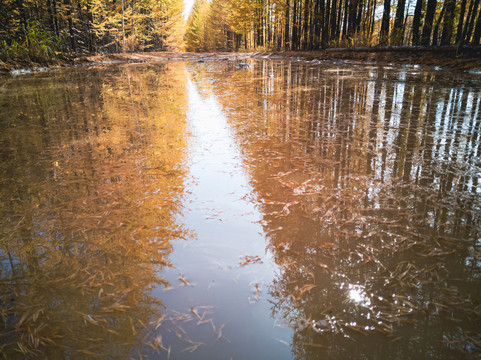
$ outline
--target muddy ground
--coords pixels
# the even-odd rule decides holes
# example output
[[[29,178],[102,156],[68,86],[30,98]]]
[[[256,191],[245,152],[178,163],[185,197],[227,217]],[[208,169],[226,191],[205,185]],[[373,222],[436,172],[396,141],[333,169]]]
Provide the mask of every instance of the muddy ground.
[[[43,69],[53,67],[88,65],[96,65],[127,62],[143,62],[173,60],[197,60],[220,59],[269,58],[284,58],[314,60],[349,60],[363,63],[390,64],[406,64],[432,66],[460,70],[481,69],[481,48],[468,50],[461,53],[455,48],[444,49],[436,48],[418,49],[410,47],[403,47],[399,48],[366,48],[330,49],[322,51],[256,52],[241,52],[237,53],[229,52],[201,53],[179,52],[154,52],[88,55],[79,57],[61,60],[45,64],[31,63],[0,62],[0,73],[11,74],[12,70],[27,69]]]

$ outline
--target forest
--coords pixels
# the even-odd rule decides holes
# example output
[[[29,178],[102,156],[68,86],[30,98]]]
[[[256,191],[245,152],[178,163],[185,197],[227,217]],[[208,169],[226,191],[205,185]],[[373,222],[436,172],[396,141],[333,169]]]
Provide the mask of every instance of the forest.
[[[0,0],[0,59],[41,61],[61,57],[65,55],[151,51],[196,51],[320,50],[328,48],[371,46],[479,46],[481,35],[480,0],[196,0],[187,20],[183,16],[184,4],[182,0]]]
[[[431,0],[383,0],[219,0],[196,0],[188,20],[185,38],[187,49],[193,51],[254,49],[277,50],[317,50],[329,48],[360,46],[416,46],[479,45],[481,33],[481,21],[479,0],[447,0],[443,1]]]
[[[64,0],[0,0],[0,59],[29,59],[33,61],[40,61],[58,57],[64,54],[75,54],[111,52],[110,53],[156,50],[183,51],[184,18],[182,14],[183,6],[182,0]]]

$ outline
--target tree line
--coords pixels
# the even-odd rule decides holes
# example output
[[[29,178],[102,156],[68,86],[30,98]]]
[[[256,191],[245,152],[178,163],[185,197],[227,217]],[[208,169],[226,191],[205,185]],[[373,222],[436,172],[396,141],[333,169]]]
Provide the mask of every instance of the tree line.
[[[183,0],[0,0],[0,58],[40,60],[53,58],[62,53],[87,53],[162,50],[176,51],[186,49],[191,51],[238,50],[317,50],[332,47],[361,46],[395,46],[399,45],[410,46],[479,45],[481,34],[480,0],[195,0],[186,25],[183,15]]]
[[[0,0],[0,55],[9,58],[29,58],[33,60],[51,58],[60,52],[87,53],[157,50],[182,50],[183,46],[184,24],[182,0],[48,0],[44,1],[30,0]]]
[[[414,46],[479,45],[481,34],[480,0],[305,0],[196,0],[188,20],[185,39],[187,50],[198,51],[252,49],[279,50],[316,50],[334,47],[359,46]]]

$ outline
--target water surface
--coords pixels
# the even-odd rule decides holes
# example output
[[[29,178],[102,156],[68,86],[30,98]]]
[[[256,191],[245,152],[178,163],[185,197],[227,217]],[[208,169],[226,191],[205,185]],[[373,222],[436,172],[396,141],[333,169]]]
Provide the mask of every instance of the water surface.
[[[0,86],[0,277],[1,351],[5,358],[301,359],[471,359],[481,355],[481,183],[481,76],[420,68],[273,60],[174,62],[71,69],[4,79]]]

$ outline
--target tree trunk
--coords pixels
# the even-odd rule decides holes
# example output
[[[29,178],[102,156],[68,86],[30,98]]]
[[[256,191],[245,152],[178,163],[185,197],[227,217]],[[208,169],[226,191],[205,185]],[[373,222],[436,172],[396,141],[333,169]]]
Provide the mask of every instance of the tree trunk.
[[[435,12],[436,10],[437,0],[428,0],[425,18],[424,23],[421,40],[421,44],[424,46],[429,46],[432,32],[432,28],[434,19]]]
[[[282,48],[282,26],[281,19],[278,17],[276,17],[276,23],[277,25],[274,31],[275,31],[274,38],[275,36],[276,46],[276,50],[279,50],[279,52]]]
[[[125,30],[124,7],[124,0],[121,0],[122,22],[121,20],[122,30],[122,52],[125,52],[126,41],[125,40]]]
[[[132,43],[132,51],[135,52],[135,0],[133,0],[131,1],[132,13],[131,23],[132,29],[131,28]]]
[[[290,1],[288,0],[286,2],[285,19],[285,23],[284,42],[284,46],[285,50],[289,50],[290,48],[290,36],[289,38],[290,32],[289,34],[290,26]]]
[[[380,38],[380,44],[383,45],[387,45],[389,36],[390,20],[391,3],[390,0],[384,0],[384,6],[383,15],[381,23]]]
[[[348,39],[350,40],[352,39],[355,32],[356,26],[356,20],[357,10],[358,0],[350,0],[349,9],[348,25],[347,34]]]
[[[468,17],[466,23],[465,29],[462,36],[463,41],[468,42],[470,42],[472,33],[474,28],[475,20],[476,15],[480,0],[476,0],[473,2],[471,2],[470,9],[468,12]]]
[[[315,47],[315,26],[316,24],[319,11],[319,0],[314,0],[314,3],[312,7],[311,15],[310,20],[309,41],[309,49],[313,50]]]
[[[360,32],[361,28],[363,8],[364,4],[363,4],[362,0],[359,0],[358,4],[357,8],[358,7],[356,18],[356,23],[355,32],[356,34]]]
[[[57,4],[56,0],[52,0],[52,6],[53,18],[55,26],[55,34],[58,36],[60,36],[59,29],[58,19],[57,12]]]
[[[55,22],[52,7],[51,0],[47,0],[47,10],[49,17],[49,22],[51,30],[53,34],[56,34]]]
[[[345,39],[347,38],[347,27],[348,17],[349,1],[346,0],[345,2],[344,11],[344,18],[342,32],[342,38]]]
[[[480,45],[481,31],[481,10],[479,14],[478,13],[478,18],[476,24],[476,25],[473,36],[472,45]]]
[[[298,9],[298,5],[297,7],[298,0],[294,0],[293,14],[292,25],[292,31],[291,46],[291,50],[297,50],[298,48],[298,20],[297,22],[298,15],[297,13]]]
[[[303,29],[303,36],[302,47],[305,51],[308,47],[308,39],[309,39],[308,35],[309,15],[310,2],[309,0],[305,0],[304,3],[304,10]]]
[[[329,38],[332,42],[332,40],[336,40],[335,38],[337,30],[336,28],[337,22],[336,24],[337,6],[337,0],[332,0],[332,6],[330,20],[330,34]]]
[[[76,50],[74,34],[73,21],[71,8],[71,4],[70,0],[64,0],[64,4],[66,8],[67,22],[68,22],[69,34],[71,48],[74,52]]]
[[[438,38],[439,26],[441,22],[441,19],[443,19],[444,13],[446,8],[444,4],[440,14],[433,31],[433,37],[432,44],[433,46],[437,46],[438,44]]]
[[[332,16],[331,4],[331,0],[327,0],[327,2],[324,11],[324,15],[322,23],[323,24],[322,33],[322,47],[325,48],[328,46],[329,40],[329,24],[330,26],[329,19],[333,17]]]
[[[424,3],[424,0],[417,0],[414,14],[413,18],[412,31],[412,45],[415,46],[419,45],[420,42],[419,33],[421,21],[421,17]]]
[[[456,33],[456,44],[457,44],[461,43],[462,39],[463,30],[464,24],[464,20],[466,8],[466,0],[462,0],[460,13],[459,18],[458,25]]]
[[[337,17],[336,34],[336,41],[339,41],[341,28],[340,24],[341,24],[342,6],[342,0],[339,0],[339,4]]]
[[[394,45],[402,45],[402,33],[404,17],[405,1],[407,0],[399,0],[398,2],[395,20],[391,34],[391,43]]]
[[[316,48],[319,48],[324,49],[321,38],[322,34],[322,26],[324,18],[325,12],[325,5],[324,0],[317,0],[319,4],[319,11],[317,16],[316,17],[316,28],[315,32],[316,44]]]
[[[376,5],[376,0],[373,0],[372,8],[371,13],[371,20],[368,37],[370,39],[371,43],[370,45],[374,44],[373,43],[373,37],[375,22],[377,3]]]
[[[94,22],[92,9],[91,8],[91,3],[90,1],[86,1],[86,8],[88,23],[88,49],[90,53],[94,52],[95,42],[95,36],[93,31],[92,30],[92,26]]]
[[[454,22],[455,0],[446,0],[445,3],[444,7],[446,8],[444,16],[443,25],[443,30],[441,40],[441,45],[449,45],[451,41],[452,35],[453,34]]]

